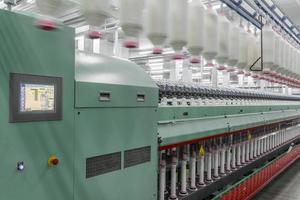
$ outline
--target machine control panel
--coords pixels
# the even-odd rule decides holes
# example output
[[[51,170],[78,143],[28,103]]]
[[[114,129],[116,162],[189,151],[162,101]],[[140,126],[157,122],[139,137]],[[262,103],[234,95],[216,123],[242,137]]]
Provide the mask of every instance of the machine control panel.
[[[23,161],[19,161],[17,164],[17,171],[21,172],[25,170],[25,165]]]
[[[48,166],[50,167],[54,167],[58,165],[59,164],[59,160],[55,155],[54,157],[53,155],[49,157],[48,162]]]
[[[23,122],[36,121],[59,120],[62,118],[62,78],[56,77],[33,75],[12,73],[10,75],[10,122]]]

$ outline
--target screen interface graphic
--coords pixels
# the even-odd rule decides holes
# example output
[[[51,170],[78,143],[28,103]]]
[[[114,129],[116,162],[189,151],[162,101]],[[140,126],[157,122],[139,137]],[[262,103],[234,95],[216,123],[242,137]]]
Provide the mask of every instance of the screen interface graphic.
[[[25,83],[21,83],[20,86],[20,112],[55,112],[55,86],[53,85],[31,84]]]

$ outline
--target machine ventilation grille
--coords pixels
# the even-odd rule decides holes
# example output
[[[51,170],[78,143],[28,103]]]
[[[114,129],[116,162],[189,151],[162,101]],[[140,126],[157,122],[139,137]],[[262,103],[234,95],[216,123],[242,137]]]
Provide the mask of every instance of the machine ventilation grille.
[[[140,164],[148,162],[151,160],[151,147],[149,146],[145,147],[135,149],[129,150],[128,150],[124,152],[124,168],[126,168]]]
[[[122,169],[121,168],[121,152],[117,152],[117,153],[108,154],[94,157],[88,158],[86,160],[86,178],[90,178],[96,176],[97,176],[114,171]]]

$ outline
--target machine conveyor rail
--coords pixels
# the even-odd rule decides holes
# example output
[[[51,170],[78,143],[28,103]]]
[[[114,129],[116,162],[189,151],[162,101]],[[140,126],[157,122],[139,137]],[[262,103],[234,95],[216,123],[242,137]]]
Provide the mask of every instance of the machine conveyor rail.
[[[196,85],[192,85],[176,83],[167,83],[157,82],[158,88],[159,86],[159,90],[160,100],[164,97],[171,98],[184,98],[188,99],[193,98],[207,98],[230,99],[254,99],[269,100],[290,101],[300,101],[300,98],[296,96],[289,96],[270,93],[253,91],[249,91],[229,88],[219,88],[207,87]]]

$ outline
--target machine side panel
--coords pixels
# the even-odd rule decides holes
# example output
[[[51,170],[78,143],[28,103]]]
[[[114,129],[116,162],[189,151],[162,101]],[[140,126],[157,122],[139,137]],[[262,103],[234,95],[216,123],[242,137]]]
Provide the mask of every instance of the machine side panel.
[[[241,130],[266,124],[276,123],[282,121],[298,118],[300,111],[291,109],[289,110],[280,111],[276,111],[261,113],[250,113],[246,114],[222,116],[222,115],[211,117],[205,117],[193,119],[172,120],[159,122],[158,130],[159,136],[162,140],[161,146],[174,144],[209,137],[220,134]],[[174,110],[174,119],[176,119],[184,108],[178,107],[178,110]],[[165,114],[161,111],[168,111],[165,116],[172,116],[171,109],[165,109],[159,111],[161,115]],[[216,108],[214,112],[219,112]],[[258,108],[253,107],[254,111]],[[188,109],[189,111],[194,110],[192,109]],[[195,109],[199,111],[201,109]]]
[[[157,112],[155,107],[139,108],[87,108],[77,109],[75,115],[76,131],[75,141],[76,146],[75,169],[75,192],[75,200],[97,200],[101,199],[110,200],[122,199],[139,200],[155,200],[157,188],[157,138],[156,134],[157,130]],[[87,158],[89,163],[94,159],[94,169],[89,165],[87,170]],[[122,163],[119,169],[119,161]],[[96,173],[91,173],[91,169]],[[106,169],[102,168],[106,165]]]
[[[157,91],[151,87],[140,87],[120,85],[102,84],[98,84],[86,82],[76,82],[76,91],[75,108],[86,108],[109,107],[152,107],[158,104],[157,96]],[[142,99],[138,99],[140,95]],[[107,95],[103,97],[100,95]],[[106,98],[103,100],[100,98]]]
[[[252,114],[259,113],[266,113],[276,111],[294,110],[298,110],[300,107],[299,105],[263,105],[243,106],[230,105],[226,106],[188,106],[190,107],[182,106],[183,107],[175,106],[162,106],[158,108],[159,117],[159,121],[177,120],[186,119],[200,118],[213,117],[223,116],[236,115],[240,115],[254,113]]]
[[[0,134],[0,186],[1,190],[0,195],[0,200],[15,200],[19,199],[30,200],[73,200],[73,172],[74,153],[73,149],[74,135],[74,34],[73,29],[64,27],[56,31],[49,32],[38,29],[34,26],[36,19],[10,12],[4,11],[0,11],[0,96],[1,110],[0,125],[1,129]],[[61,77],[63,80],[62,120],[54,121],[42,121],[18,123],[9,123],[9,92],[10,73],[15,73],[57,77]],[[48,167],[48,158],[52,155],[56,156],[59,160],[59,164],[54,167]],[[22,172],[17,170],[17,162],[23,162],[25,168]]]

